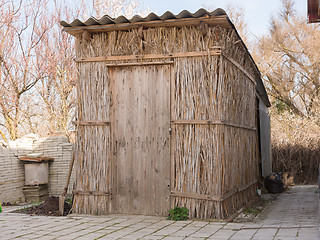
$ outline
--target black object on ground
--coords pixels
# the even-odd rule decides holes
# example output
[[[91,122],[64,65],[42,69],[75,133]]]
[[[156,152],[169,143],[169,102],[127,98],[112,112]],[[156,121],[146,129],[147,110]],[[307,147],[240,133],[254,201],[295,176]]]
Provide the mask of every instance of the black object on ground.
[[[266,177],[265,177],[264,181],[264,185],[266,189],[267,189],[269,193],[275,194],[276,193],[280,193],[284,191],[284,187],[282,174],[281,172],[279,173],[272,173]]]

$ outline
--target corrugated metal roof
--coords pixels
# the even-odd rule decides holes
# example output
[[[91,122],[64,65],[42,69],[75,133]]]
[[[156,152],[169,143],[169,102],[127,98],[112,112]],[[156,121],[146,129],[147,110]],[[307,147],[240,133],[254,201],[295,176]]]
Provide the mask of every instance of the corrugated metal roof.
[[[206,9],[201,8],[193,14],[186,10],[181,11],[179,14],[175,15],[169,11],[165,12],[163,15],[159,16],[155,13],[151,13],[146,17],[144,18],[138,15],[136,15],[130,19],[128,19],[124,16],[120,16],[116,18],[113,18],[107,15],[105,15],[99,20],[93,17],[91,17],[84,22],[76,18],[71,24],[61,20],[60,24],[64,27],[77,27],[86,26],[105,25],[112,24],[131,23],[148,22],[153,21],[166,20],[175,19],[194,18],[198,18],[208,16],[216,16],[227,15],[223,9],[219,8],[209,13]]]

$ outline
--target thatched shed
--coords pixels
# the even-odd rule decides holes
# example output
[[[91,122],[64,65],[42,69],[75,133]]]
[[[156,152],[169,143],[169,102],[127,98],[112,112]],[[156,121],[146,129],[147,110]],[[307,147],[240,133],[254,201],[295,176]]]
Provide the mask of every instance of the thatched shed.
[[[138,16],[128,19],[122,16],[114,19],[106,15],[99,20],[91,18],[84,22],[76,20],[71,23],[61,22],[65,31],[76,37],[76,59],[78,70],[78,99],[77,136],[75,151],[75,182],[73,211],[77,213],[106,214],[113,213],[159,215],[167,215],[169,209],[175,206],[186,206],[190,211],[190,217],[203,218],[226,218],[249,202],[256,194],[256,182],[260,175],[259,164],[263,166],[262,156],[269,161],[270,147],[259,142],[268,142],[268,119],[267,108],[270,104],[258,70],[251,56],[225,12],[221,8],[211,12],[201,9],[194,14],[184,11],[177,15],[167,12],[160,17],[153,13],[144,18]],[[264,121],[260,121],[259,115],[263,117]]]

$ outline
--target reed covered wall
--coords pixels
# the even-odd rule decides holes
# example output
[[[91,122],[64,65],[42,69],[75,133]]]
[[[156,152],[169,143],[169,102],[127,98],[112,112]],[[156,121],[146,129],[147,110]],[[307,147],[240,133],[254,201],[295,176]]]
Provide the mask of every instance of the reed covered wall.
[[[216,27],[208,27],[205,33],[199,31],[199,26],[187,26],[183,27],[161,27],[123,31],[114,31],[92,34],[89,40],[79,36],[76,41],[78,73],[78,100],[77,139],[75,149],[75,182],[73,211],[77,213],[106,214],[117,213],[113,206],[115,174],[113,170],[118,161],[113,149],[116,139],[112,139],[113,123],[110,117],[113,106],[113,90],[110,84],[110,68],[120,65],[127,66],[161,64],[171,66],[170,91],[170,148],[170,185],[170,197],[170,206],[185,206],[190,209],[190,217],[203,218],[226,218],[246,204],[254,197],[256,189],[255,183],[258,176],[258,156],[256,120],[256,98],[255,67],[246,50],[233,28]]]

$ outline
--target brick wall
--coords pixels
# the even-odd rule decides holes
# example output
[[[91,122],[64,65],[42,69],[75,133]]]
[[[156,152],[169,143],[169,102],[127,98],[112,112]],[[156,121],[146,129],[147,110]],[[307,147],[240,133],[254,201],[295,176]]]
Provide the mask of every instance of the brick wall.
[[[47,157],[53,157],[54,161],[50,162],[49,167],[49,194],[55,196],[56,196],[62,193],[65,185],[69,166],[72,156],[72,144],[68,142],[67,138],[63,137],[55,137],[39,138],[35,135],[29,135],[15,141],[10,141],[7,147],[0,147],[0,202],[5,202],[24,201],[23,189],[24,183],[24,166],[22,162],[18,160],[18,157],[24,156],[31,153],[42,153]],[[68,192],[71,194],[74,176],[72,174],[69,186]]]

